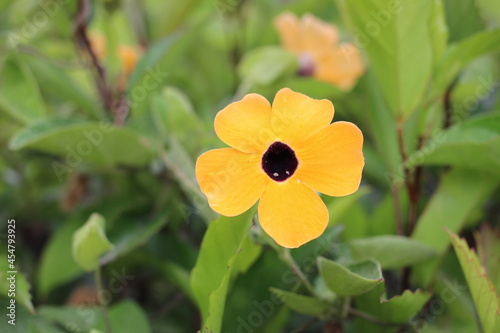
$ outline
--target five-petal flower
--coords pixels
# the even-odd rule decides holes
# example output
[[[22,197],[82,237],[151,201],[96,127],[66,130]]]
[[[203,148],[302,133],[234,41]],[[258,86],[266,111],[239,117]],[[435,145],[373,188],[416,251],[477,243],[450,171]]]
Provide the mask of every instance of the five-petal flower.
[[[364,161],[362,151],[363,137],[361,132],[354,124],[347,122],[331,123],[334,113],[333,104],[328,100],[316,100],[284,87],[277,93],[272,105],[263,97],[257,94],[248,94],[240,101],[232,103],[218,113],[215,119],[215,132],[221,140],[233,148],[214,149],[201,155],[196,162],[196,176],[202,192],[206,195],[211,208],[220,214],[227,216],[236,216],[246,211],[260,199],[258,210],[259,220],[263,230],[281,246],[294,248],[320,236],[328,224],[328,210],[316,191],[332,196],[347,196],[359,188]]]
[[[355,84],[365,69],[359,51],[353,44],[347,43],[339,43],[339,36],[336,27],[332,25],[322,21],[310,14],[305,14],[300,21],[294,13],[286,12],[278,16],[275,20],[275,25],[284,47],[297,55],[299,64],[299,75],[308,76],[312,76],[319,80],[327,82],[336,86],[344,90],[350,90]]]

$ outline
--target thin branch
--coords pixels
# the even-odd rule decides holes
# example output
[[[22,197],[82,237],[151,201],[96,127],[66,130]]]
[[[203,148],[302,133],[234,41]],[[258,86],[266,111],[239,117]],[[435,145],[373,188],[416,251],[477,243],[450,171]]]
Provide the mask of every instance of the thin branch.
[[[391,188],[391,192],[393,201],[395,220],[396,227],[396,231],[398,235],[403,236],[404,234],[404,229],[402,219],[401,209],[399,197],[399,187],[396,185],[392,185]]]
[[[312,295],[318,298],[320,298],[307,278],[296,263],[291,254],[289,249],[287,248],[282,248],[280,255],[282,259],[289,267],[300,280],[302,283],[311,294]]]
[[[111,113],[113,112],[113,103],[111,90],[108,88],[106,74],[104,67],[101,65],[100,61],[92,48],[90,41],[87,35],[87,19],[89,18],[91,11],[91,0],[80,0],[78,11],[75,17],[75,29],[74,33],[78,48],[82,50],[84,53],[88,54],[91,60],[91,63],[96,72],[95,81],[101,100],[106,109]]]
[[[97,289],[98,293],[98,300],[99,304],[103,307],[103,315],[105,326],[106,333],[112,333],[112,330],[109,315],[108,309],[107,305],[105,301],[103,301],[102,297],[104,290],[102,282],[101,270],[101,266],[98,266],[95,271],[94,274]]]

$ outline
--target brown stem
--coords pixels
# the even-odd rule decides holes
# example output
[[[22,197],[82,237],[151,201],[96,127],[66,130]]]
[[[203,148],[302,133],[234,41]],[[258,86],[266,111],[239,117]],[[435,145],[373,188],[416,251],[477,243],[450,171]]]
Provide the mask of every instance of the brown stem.
[[[399,189],[397,185],[392,185],[391,190],[392,197],[393,199],[394,211],[396,227],[396,231],[398,235],[403,236],[404,234],[404,229],[402,219],[401,209],[400,205],[399,194]]]
[[[411,235],[416,227],[418,211],[418,203],[420,195],[420,186],[423,168],[421,166],[417,166],[414,171],[414,178],[412,183],[411,196],[411,200],[412,204],[410,207],[409,223],[408,230],[408,234]],[[424,141],[424,137],[420,136],[418,140],[417,146],[417,150],[419,150],[423,147]]]
[[[91,0],[80,0],[79,3],[78,11],[75,17],[75,30],[74,32],[77,45],[79,49],[80,49],[90,57],[92,65],[96,72],[95,81],[101,100],[106,109],[111,113],[113,112],[113,100],[111,91],[107,85],[106,73],[97,56],[94,52],[87,34],[87,20],[91,12]]]
[[[403,125],[402,121],[398,121],[397,130],[398,142],[404,171],[405,183],[408,195],[410,206],[409,205],[408,226],[407,234],[410,235],[414,228],[416,224],[418,210],[419,188],[420,176],[421,172],[421,168],[417,168],[412,175],[411,171],[405,164],[407,160],[407,155],[404,143],[403,129]],[[418,148],[422,146],[422,138],[419,138]],[[413,175],[414,177],[412,180]]]
[[[452,104],[451,95],[456,81],[449,85],[443,96],[443,103],[444,117],[443,128],[445,129],[451,126],[452,120]]]

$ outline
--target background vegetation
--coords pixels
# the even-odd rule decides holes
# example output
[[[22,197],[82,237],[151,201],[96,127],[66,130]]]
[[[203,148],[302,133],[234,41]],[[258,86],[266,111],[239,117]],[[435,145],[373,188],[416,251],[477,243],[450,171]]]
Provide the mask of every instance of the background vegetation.
[[[498,293],[500,289],[499,181],[500,177],[500,100],[499,96],[500,2],[493,0],[351,0],[323,1],[206,0],[80,1],[50,0],[9,0],[0,2],[0,217],[1,332],[168,332],[350,332],[500,332]],[[317,98],[331,98],[336,108],[335,120],[351,120],[363,130],[366,165],[360,190],[345,198],[323,197],[330,211],[330,226],[322,237],[290,252],[276,246],[261,231],[251,211],[235,218],[218,217],[208,206],[194,179],[194,161],[202,152],[222,145],[212,130],[215,112],[252,91],[271,99],[284,86]],[[281,47],[272,19],[286,10],[301,15],[307,12],[338,26],[342,40],[351,42],[361,50],[368,69],[351,92],[308,77],[297,77],[297,59]],[[9,284],[6,278],[9,263],[16,267],[16,326],[8,324]],[[8,246],[11,220],[15,219],[15,253]]]

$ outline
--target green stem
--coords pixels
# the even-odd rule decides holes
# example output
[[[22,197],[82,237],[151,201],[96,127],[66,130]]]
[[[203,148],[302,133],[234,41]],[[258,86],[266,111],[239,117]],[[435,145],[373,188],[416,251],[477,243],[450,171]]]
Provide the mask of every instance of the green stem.
[[[95,277],[98,295],[98,300],[99,304],[103,307],[103,315],[105,326],[106,333],[112,333],[112,330],[109,316],[107,304],[103,301],[101,295],[103,294],[104,290],[102,280],[101,267],[99,266],[95,271]]]
[[[282,259],[289,267],[300,280],[302,283],[311,294],[312,295],[317,298],[320,298],[307,278],[296,263],[291,254],[289,249],[287,248],[279,248],[281,249],[279,254]]]
[[[351,301],[351,297],[346,297],[342,299],[341,300],[341,307],[342,305],[341,312],[341,318],[347,318],[349,314],[349,310],[351,309],[350,305]]]

